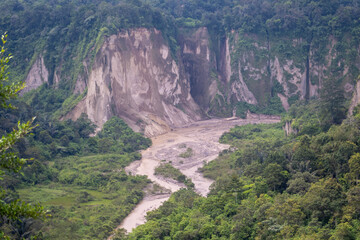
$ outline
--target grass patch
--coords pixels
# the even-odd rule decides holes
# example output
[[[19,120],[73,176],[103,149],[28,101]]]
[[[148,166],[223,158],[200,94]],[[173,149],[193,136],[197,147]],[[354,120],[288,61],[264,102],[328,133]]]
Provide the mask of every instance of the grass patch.
[[[64,158],[55,159],[51,166],[51,170],[56,173],[56,180],[49,184],[25,185],[21,187],[18,191],[20,198],[27,202],[32,203],[40,202],[44,208],[53,216],[44,225],[43,232],[45,239],[103,239],[110,235],[110,232],[117,227],[143,197],[143,190],[149,181],[143,176],[128,176],[122,168],[137,158],[133,153],[115,154],[110,154],[101,154],[89,156],[72,156]],[[69,234],[65,238],[63,233]]]
[[[110,205],[114,199],[118,198],[117,194],[103,192],[96,190],[87,189],[82,187],[70,186],[63,186],[59,184],[57,185],[51,185],[52,189],[47,185],[40,185],[19,189],[18,192],[21,198],[28,202],[40,202],[43,206],[47,207],[52,206],[61,206],[65,208],[69,208],[78,205],[87,206],[106,205]],[[84,193],[88,194],[88,201],[82,200]]]
[[[65,195],[66,195],[66,191],[65,191],[61,189],[51,189],[47,187],[40,186],[36,186],[32,187],[28,187],[16,190],[24,201],[31,202],[35,202],[40,201],[42,204],[46,202],[51,201],[54,199],[59,198]]]
[[[66,196],[62,197],[55,198],[49,201],[43,203],[44,206],[55,206],[70,207],[76,202],[76,198],[75,197],[71,197]]]

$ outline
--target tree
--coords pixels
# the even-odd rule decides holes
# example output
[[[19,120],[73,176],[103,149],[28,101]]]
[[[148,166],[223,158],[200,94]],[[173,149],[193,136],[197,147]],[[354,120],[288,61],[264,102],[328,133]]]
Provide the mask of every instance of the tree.
[[[313,183],[307,193],[304,195],[302,203],[303,204],[303,208],[308,215],[313,219],[317,218],[319,220],[325,225],[333,217],[339,216],[342,209],[346,202],[346,197],[344,193],[340,184],[333,178],[328,179],[321,179],[319,182]]]
[[[329,78],[324,82],[323,87],[321,94],[321,115],[323,126],[326,130],[331,124],[340,124],[346,116],[345,99],[343,88],[341,86],[341,81]]]
[[[287,224],[288,225],[301,225],[303,222],[305,218],[305,214],[302,212],[301,208],[301,204],[299,203],[299,199],[293,198],[288,198],[287,195],[277,195],[277,197],[275,200],[274,204],[268,209],[266,211],[267,218],[269,219],[271,218],[276,219],[276,222],[281,225]]]
[[[330,239],[333,240],[352,240],[356,239],[355,232],[353,228],[350,223],[346,222],[347,223],[341,223],[338,225],[337,226],[334,233]]]
[[[31,126],[35,118],[25,123],[18,122],[17,129],[12,130],[12,132],[2,136],[0,140],[0,181],[2,181],[5,174],[13,172],[15,173],[19,172],[22,166],[28,159],[21,159],[14,153],[11,150],[15,143],[28,134],[34,127]],[[39,205],[32,205],[24,203],[20,199],[12,200],[7,195],[4,189],[0,186],[0,239],[10,239],[3,230],[3,226],[6,224],[10,224],[25,218],[38,218],[44,216],[43,208]],[[6,33],[0,37],[2,44],[0,52],[0,108],[15,108],[10,104],[6,102],[9,100],[16,97],[18,92],[26,86],[22,83],[5,84],[8,80],[8,65],[11,55],[5,55],[5,45],[7,36]]]
[[[9,85],[5,85],[4,83],[8,80],[8,71],[7,71],[9,67],[8,64],[12,57],[10,53],[7,57],[5,54],[5,48],[4,46],[6,42],[7,34],[5,33],[1,38],[2,45],[0,51],[0,107],[3,108],[13,108],[12,105],[6,102],[12,98],[16,97],[18,92],[25,87],[24,83],[13,83]]]
[[[299,172],[295,174],[294,174],[292,178],[288,181],[288,187],[286,190],[288,193],[293,194],[299,194],[303,195],[307,192],[311,185],[311,183],[313,183],[317,181],[317,177],[308,172],[304,172],[304,173]]]
[[[347,202],[348,202],[347,206],[345,206],[344,210],[345,214],[344,215],[344,219],[348,220],[355,219],[360,220],[360,186],[355,186],[351,188],[350,188],[346,194],[347,196]]]
[[[286,183],[288,179],[289,175],[290,174],[279,165],[280,164],[275,163],[271,163],[264,169],[264,173],[263,173],[268,185],[270,186],[273,191],[278,190],[284,190],[286,187]]]
[[[360,153],[355,153],[349,160],[349,164],[350,172],[349,174],[351,179],[355,184],[356,186],[359,182],[360,176]]]

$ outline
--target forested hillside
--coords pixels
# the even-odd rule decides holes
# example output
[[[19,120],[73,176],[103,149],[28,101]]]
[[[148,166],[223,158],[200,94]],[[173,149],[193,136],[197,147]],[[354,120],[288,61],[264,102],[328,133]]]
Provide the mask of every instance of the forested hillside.
[[[116,117],[111,118],[95,136],[95,126],[84,114],[75,122],[71,120],[64,121],[52,120],[49,113],[57,101],[51,101],[49,97],[57,95],[53,91],[44,99],[36,100],[36,104],[31,107],[25,103],[24,99],[14,100],[17,91],[23,87],[15,85],[5,85],[7,78],[8,61],[12,57],[6,57],[2,44],[1,53],[1,107],[0,111],[1,155],[1,214],[0,229],[0,239],[102,239],[108,236],[122,219],[126,217],[134,207],[144,196],[144,188],[150,183],[145,176],[130,176],[125,173],[124,168],[133,161],[141,159],[140,150],[151,146],[151,140],[143,137],[140,133],[136,133],[126,125],[124,121]],[[24,134],[32,130],[31,136],[23,138]],[[31,119],[26,125],[20,125],[20,122],[25,122]],[[32,205],[25,205],[19,198]],[[33,218],[40,215],[41,219],[34,220]],[[2,36],[3,44],[7,41]],[[21,175],[17,174],[22,167]],[[9,107],[2,107],[10,103]]]
[[[314,103],[307,106],[301,104],[291,108],[287,117],[294,118],[301,124],[295,126],[300,131],[298,135],[284,136],[283,124],[269,125],[250,125],[235,128],[221,137],[220,141],[232,145],[231,150],[224,151],[217,160],[211,162],[201,169],[204,175],[217,180],[207,198],[201,197],[189,190],[182,190],[172,195],[169,201],[158,209],[147,214],[147,223],[137,228],[126,239],[340,239],[360,239],[360,220],[359,155],[359,115],[346,119],[341,125],[333,126],[327,131],[322,131],[315,113],[308,110],[317,107]]]
[[[6,0],[0,7],[1,13],[0,30],[9,33],[9,50],[14,56],[11,66],[11,80],[25,80],[32,77],[31,68],[40,61],[44,62],[41,71],[48,73],[33,77],[53,90],[41,94],[52,92],[58,86],[56,92],[62,97],[56,99],[57,103],[51,110],[55,118],[67,115],[86,95],[93,64],[104,41],[110,36],[122,31],[142,27],[160,30],[172,56],[190,77],[180,81],[189,81],[191,95],[202,110],[211,115],[229,116],[236,107],[239,116],[248,109],[252,111],[268,113],[280,113],[298,99],[319,97],[320,93],[319,88],[335,81],[344,91],[347,98],[351,97],[359,71],[359,9],[357,0],[312,1],[308,0],[296,1],[269,0],[247,1],[174,1],[170,0],[162,1],[150,0],[142,2],[133,0],[105,1],[46,1],[34,0],[30,1]],[[187,35],[204,26],[209,33],[207,47],[210,54],[207,60],[188,55],[187,48],[191,47]],[[212,85],[217,85],[218,91],[208,89]],[[241,87],[237,82],[239,77],[244,79]],[[224,54],[230,59],[230,63],[226,63]],[[229,56],[224,52],[227,47],[229,52]],[[200,92],[196,88],[206,88]],[[114,115],[122,115],[115,110]]]
[[[52,1],[30,0],[31,1],[6,0],[1,4],[0,9],[4,14],[1,16],[0,29],[4,32],[8,32],[9,36],[8,50],[15,56],[11,64],[14,68],[11,74],[18,80],[22,80],[38,54],[44,54],[45,63],[50,73],[50,86],[53,82],[55,68],[61,66],[61,74],[65,69],[68,73],[64,77],[63,86],[69,85],[70,89],[74,76],[80,71],[79,66],[86,56],[95,54],[105,35],[109,35],[117,32],[122,29],[129,29],[135,27],[155,27],[160,30],[173,29],[170,27],[165,29],[166,22],[161,13],[145,6],[139,1],[104,1],[98,0],[84,1],[80,0],[68,1]],[[70,61],[62,62],[61,61],[69,58],[76,58],[74,62]],[[22,45],[21,49],[17,46]]]
[[[163,191],[144,176],[133,176],[125,173],[125,167],[141,157],[140,151],[151,146],[151,140],[143,136],[155,136],[200,120],[216,117],[245,117],[252,113],[283,116],[280,124],[235,127],[221,137],[220,141],[231,146],[200,170],[204,176],[215,180],[208,197],[199,196],[192,188],[179,190],[158,209],[148,213],[146,223],[127,235],[120,229],[112,239],[360,239],[360,131],[360,96],[360,0],[354,0],[70,0],[3,0],[0,4],[0,35],[7,31],[6,54],[12,54],[8,69],[10,82],[25,81],[27,85],[18,99],[9,101],[16,109],[0,109],[0,132],[3,137],[17,127],[18,121],[25,122],[35,117],[33,134],[19,141],[12,150],[22,158],[31,159],[23,166],[22,175],[7,172],[0,184],[5,191],[0,201],[5,204],[20,198],[30,203],[40,203],[51,217],[44,221],[22,218],[16,221],[0,218],[0,233],[15,239],[37,237],[41,239],[103,239],[109,237],[117,226],[145,196],[145,189],[154,193]],[[168,163],[158,168],[158,174],[182,180],[188,186],[193,187],[192,181]]]
[[[2,135],[14,128],[17,120],[23,121],[30,116],[38,115],[33,135],[19,142],[12,150],[24,158],[34,158],[34,160],[28,161],[23,168],[22,175],[12,174],[5,176],[1,181],[1,186],[7,190],[4,201],[9,202],[18,198],[31,203],[41,203],[49,216],[46,221],[40,220],[35,221],[30,218],[21,218],[17,221],[9,221],[5,218],[1,222],[1,231],[13,239],[29,239],[34,236],[47,239],[102,239],[108,236],[122,219],[126,217],[134,207],[144,196],[143,190],[149,183],[145,176],[128,176],[123,169],[132,161],[140,159],[142,155],[137,151],[151,146],[151,140],[145,138],[138,133],[134,133],[122,120],[114,117],[105,124],[102,130],[94,137],[89,136],[95,131],[95,127],[84,115],[75,122],[70,120],[63,122],[49,120],[44,114],[21,107],[25,103],[15,102],[13,106],[21,106],[15,110],[1,110],[1,131]]]

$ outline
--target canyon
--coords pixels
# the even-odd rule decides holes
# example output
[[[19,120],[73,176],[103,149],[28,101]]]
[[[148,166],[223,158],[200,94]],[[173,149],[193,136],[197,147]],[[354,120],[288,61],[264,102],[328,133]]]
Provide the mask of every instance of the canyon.
[[[247,119],[239,119],[238,104],[243,103],[250,105],[265,107],[271,102],[280,102],[279,111],[287,111],[292,103],[299,99],[318,98],[323,84],[332,76],[339,77],[346,98],[351,99],[350,113],[359,102],[360,88],[354,73],[350,69],[358,68],[357,61],[350,63],[344,61],[341,57],[341,52],[337,49],[338,41],[332,37],[320,47],[302,39],[287,39],[249,34],[233,31],[220,38],[214,38],[206,27],[179,30],[176,49],[171,48],[161,32],[154,28],[135,28],[105,37],[92,62],[86,58],[82,64],[83,73],[77,77],[72,90],[74,95],[84,96],[61,119],[77,119],[84,113],[101,129],[104,123],[113,116],[119,116],[133,129],[152,139],[153,145],[142,153],[142,160],[133,163],[127,167],[127,173],[135,175],[146,175],[152,182],[167,190],[163,194],[147,195],[121,224],[118,228],[124,228],[129,232],[138,225],[145,222],[146,212],[157,208],[170,197],[170,193],[177,191],[185,185],[154,176],[154,169],[162,162],[168,162],[192,180],[195,185],[194,190],[202,196],[206,196],[213,181],[202,176],[198,169],[205,163],[216,158],[220,152],[229,147],[218,142],[220,135],[237,125],[280,122],[280,118],[262,115],[247,114]],[[57,71],[54,75],[55,81],[49,81],[49,73],[40,54],[27,75],[28,91],[51,82],[59,84],[62,74]],[[194,150],[194,155],[187,159],[179,159],[182,144]],[[291,133],[291,126],[288,122],[285,127],[286,132]]]
[[[136,131],[143,132],[146,136],[151,137],[166,133],[172,129],[184,126],[190,123],[215,117],[230,117],[234,114],[239,114],[237,108],[239,102],[256,106],[265,107],[271,102],[280,102],[279,111],[287,111],[292,103],[299,99],[317,98],[322,85],[331,75],[342,79],[341,85],[347,98],[352,99],[352,107],[358,102],[358,89],[356,85],[357,77],[350,69],[358,68],[357,62],[346,63],[337,49],[338,41],[332,37],[319,48],[303,39],[287,39],[241,33],[234,31],[230,32],[224,37],[215,40],[206,27],[180,30],[177,38],[178,48],[174,50],[170,48],[162,33],[156,29],[137,28],[124,31],[104,38],[103,42],[96,54],[92,64],[88,58],[82,63],[83,73],[77,77],[73,89],[73,94],[77,95],[82,94],[83,98],[65,113],[61,119],[78,119],[83,112],[101,129],[102,125],[114,115],[124,119],[128,125]],[[58,70],[53,74],[56,81],[49,81],[49,74],[41,54],[31,68],[26,79],[28,86],[26,91],[37,88],[43,83],[59,84],[62,75]]]

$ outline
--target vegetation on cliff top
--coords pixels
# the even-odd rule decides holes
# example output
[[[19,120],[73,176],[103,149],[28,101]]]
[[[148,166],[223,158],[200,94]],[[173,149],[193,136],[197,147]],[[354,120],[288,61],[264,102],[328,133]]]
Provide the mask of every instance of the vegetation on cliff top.
[[[90,67],[95,55],[102,43],[104,37],[115,34],[119,31],[137,27],[154,28],[161,30],[173,53],[176,47],[176,29],[173,22],[158,11],[140,1],[128,0],[119,1],[115,0],[109,1],[94,0],[88,1],[64,1],[60,0],[48,1],[35,0],[29,1],[7,0],[0,5],[0,10],[3,14],[0,18],[0,32],[8,31],[10,41],[9,50],[15,56],[11,64],[11,80],[23,80],[34,62],[40,55],[44,57],[45,64],[49,72],[49,85],[53,86],[55,73],[59,75],[62,80],[59,87],[64,90],[65,98],[69,97],[75,85],[77,78],[85,73],[84,60]]]
[[[329,38],[338,39],[334,47],[337,52],[336,57],[329,68],[327,75],[332,75],[341,80],[346,65],[352,80],[360,73],[358,67],[353,63],[357,57],[360,27],[359,19],[360,9],[357,1],[334,0],[330,2],[306,0],[294,1],[275,0],[237,1],[232,0],[220,1],[203,0],[199,1],[185,0],[178,1],[168,0],[115,0],[105,1],[99,0],[73,1],[54,0],[50,1],[34,0],[29,1],[7,0],[0,5],[0,10],[3,14],[0,18],[0,32],[8,31],[10,40],[9,49],[15,56],[11,66],[12,80],[24,80],[32,65],[40,55],[44,57],[45,65],[49,72],[49,83],[42,88],[45,97],[52,96],[54,91],[59,93],[57,103],[51,111],[51,115],[58,119],[72,109],[85,94],[86,90],[82,93],[74,93],[75,83],[80,78],[87,78],[87,69],[91,69],[94,58],[106,36],[137,27],[154,28],[161,30],[164,38],[169,45],[174,59],[177,59],[179,46],[178,40],[178,28],[193,28],[204,26],[209,30],[212,50],[218,58],[220,51],[220,42],[234,30],[244,36],[241,41],[252,40],[252,36],[272,42],[271,50],[264,59],[277,56],[283,61],[292,59],[297,67],[304,68],[309,53],[310,45],[313,50],[313,60],[324,64],[328,51]],[[243,103],[238,104],[218,95],[209,106],[209,114],[219,116],[231,116],[235,107],[241,117],[247,110],[269,114],[282,114],[284,110],[276,91],[276,81],[270,80],[271,76],[266,75],[266,85],[244,79],[257,98],[259,106],[249,106]],[[301,96],[293,92],[298,88],[289,83],[291,96],[288,101],[291,105]],[[56,76],[61,78],[57,91],[53,89]],[[300,43],[295,48],[290,40],[297,39]],[[315,84],[321,80],[313,76],[310,80]],[[27,97],[32,100],[34,92]],[[236,42],[235,51],[240,47]]]

